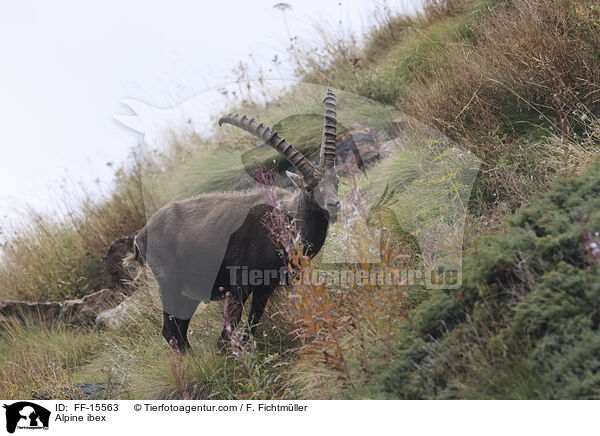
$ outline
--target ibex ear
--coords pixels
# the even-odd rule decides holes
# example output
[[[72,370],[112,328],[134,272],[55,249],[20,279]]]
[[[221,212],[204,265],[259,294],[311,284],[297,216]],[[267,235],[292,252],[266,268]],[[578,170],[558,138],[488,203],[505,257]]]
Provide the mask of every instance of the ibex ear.
[[[286,171],[286,174],[288,177],[296,187],[303,190],[305,189],[304,180],[302,176],[295,173],[289,172],[291,171]]]

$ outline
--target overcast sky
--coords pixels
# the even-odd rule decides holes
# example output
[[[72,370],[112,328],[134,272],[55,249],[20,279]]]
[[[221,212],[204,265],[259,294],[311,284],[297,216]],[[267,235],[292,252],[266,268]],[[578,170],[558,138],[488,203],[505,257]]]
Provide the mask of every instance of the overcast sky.
[[[106,0],[94,2],[68,1],[0,1],[0,52],[2,60],[0,73],[0,226],[28,204],[41,211],[51,210],[60,187],[80,183],[93,191],[96,179],[104,187],[110,186],[114,169],[106,165],[124,161],[132,147],[141,142],[141,135],[118,123],[112,115],[130,113],[120,100],[135,99],[160,108],[173,107],[194,96],[234,80],[232,69],[242,61],[262,65],[267,71],[275,54],[285,59],[289,41],[281,10],[272,8],[278,1],[120,1]],[[284,13],[290,34],[304,40],[316,39],[315,23],[328,24],[336,29],[359,34],[365,30],[374,11],[384,5],[382,1],[334,0],[287,1],[293,7]],[[293,79],[290,69],[278,68],[267,74],[274,79]],[[396,9],[415,3],[408,0],[402,4],[391,2]]]

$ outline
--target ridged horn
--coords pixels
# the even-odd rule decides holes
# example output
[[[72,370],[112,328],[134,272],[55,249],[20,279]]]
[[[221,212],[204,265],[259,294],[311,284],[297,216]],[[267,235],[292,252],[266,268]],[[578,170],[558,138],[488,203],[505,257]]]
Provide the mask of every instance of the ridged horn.
[[[336,103],[336,99],[334,91],[329,88],[323,102],[325,105],[325,115],[322,140],[320,155],[320,166],[323,169],[329,169],[334,167],[336,154],[336,128],[337,124]]]
[[[281,154],[294,166],[309,184],[315,180],[314,167],[311,162],[294,147],[283,138],[279,136],[277,132],[266,126],[261,123],[256,122],[253,118],[249,118],[245,115],[234,114],[230,114],[219,119],[220,126],[224,123],[233,125],[248,132],[262,140]]]

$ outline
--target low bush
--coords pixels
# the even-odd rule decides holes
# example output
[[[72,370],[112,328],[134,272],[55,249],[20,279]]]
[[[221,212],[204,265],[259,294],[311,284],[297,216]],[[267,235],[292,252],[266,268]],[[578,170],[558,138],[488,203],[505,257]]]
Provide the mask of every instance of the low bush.
[[[399,357],[389,370],[382,385],[385,392],[404,398],[474,397],[483,398],[600,398],[600,287],[598,280],[600,273],[600,213],[600,163],[596,163],[581,176],[559,181],[544,198],[522,210],[509,220],[507,232],[482,238],[464,262],[464,286],[460,291],[435,293],[412,312],[404,340],[398,346]]]

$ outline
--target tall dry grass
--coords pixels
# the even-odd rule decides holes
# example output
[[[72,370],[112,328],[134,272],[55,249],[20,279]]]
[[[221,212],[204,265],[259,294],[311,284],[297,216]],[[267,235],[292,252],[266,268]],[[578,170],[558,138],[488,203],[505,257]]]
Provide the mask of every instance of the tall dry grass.
[[[600,72],[599,9],[595,1],[483,0],[434,0],[426,2],[422,14],[412,17],[393,16],[382,20],[371,30],[371,39],[361,46],[346,40],[342,56],[328,56],[323,54],[334,53],[339,42],[323,38],[321,51],[298,51],[299,73],[305,81],[330,84],[391,105],[438,129],[478,155],[484,162],[471,204],[471,212],[489,222],[499,223],[499,219],[541,194],[556,176],[582,170],[593,158],[597,144]]]
[[[398,100],[397,105],[461,142],[485,160],[475,203],[479,211],[492,216],[504,207],[504,215],[539,195],[557,174],[568,174],[579,164],[581,169],[591,161],[597,147],[598,112],[600,108],[600,49],[598,31],[600,25],[597,2],[513,0],[496,3],[481,19],[471,23],[469,38],[447,45],[440,60],[428,63],[426,69],[414,72],[410,91]]]
[[[600,49],[598,31],[600,25],[597,3],[591,1],[571,2],[560,0],[539,1],[535,0],[510,0],[496,3],[487,15],[470,25],[471,41],[463,40],[445,47],[442,60],[429,64],[425,72],[415,71],[410,93],[400,102],[407,110],[448,131],[455,131],[468,138],[479,138],[484,135],[491,135],[496,127],[508,125],[516,135],[521,129],[518,123],[527,124],[528,112],[553,124],[556,110],[556,94],[560,92],[560,98],[573,112],[568,122],[578,124],[580,112],[597,113],[599,108],[600,60],[597,53]]]
[[[73,387],[72,378],[74,370],[87,362],[102,342],[98,335],[92,335],[87,329],[73,330],[58,325],[50,328],[38,321],[32,320],[24,324],[20,322],[3,322],[0,334],[0,397],[8,399],[32,398],[36,392],[44,397],[76,399],[82,397],[82,393]]]
[[[116,187],[101,200],[93,199],[90,195],[71,196],[61,199],[62,215],[58,218],[30,211],[20,224],[14,224],[12,229],[6,233],[6,242],[1,246],[0,277],[0,298],[45,301],[78,298],[107,286],[111,281],[101,261],[111,242],[118,237],[129,234],[142,227],[146,220],[139,164],[117,171]]]

